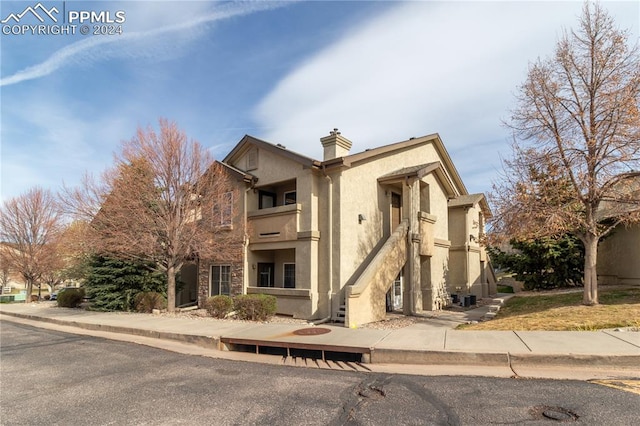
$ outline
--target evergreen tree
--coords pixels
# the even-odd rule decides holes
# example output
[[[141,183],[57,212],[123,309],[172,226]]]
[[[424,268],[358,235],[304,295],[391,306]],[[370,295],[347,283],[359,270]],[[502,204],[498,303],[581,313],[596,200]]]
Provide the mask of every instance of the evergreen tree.
[[[510,244],[514,251],[506,252],[494,247],[488,248],[493,264],[504,270],[515,274],[515,279],[523,282],[526,290],[559,288],[573,286],[582,285],[584,259],[584,247],[577,237],[570,235],[565,235],[558,238],[549,237],[532,240],[511,240]]]
[[[135,297],[138,293],[151,291],[166,294],[166,278],[164,274],[154,271],[146,264],[120,260],[115,258],[103,256],[91,256],[88,261],[85,283],[87,295],[92,301],[92,309],[106,311],[133,311]]]

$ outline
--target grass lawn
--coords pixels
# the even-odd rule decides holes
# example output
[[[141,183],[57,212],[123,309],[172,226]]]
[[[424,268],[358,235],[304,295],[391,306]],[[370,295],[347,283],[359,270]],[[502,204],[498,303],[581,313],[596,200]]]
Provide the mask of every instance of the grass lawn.
[[[631,327],[640,328],[640,287],[616,288],[599,287],[599,298],[600,304],[596,306],[585,306],[581,304],[583,292],[546,292],[541,294],[531,293],[518,294],[507,301],[493,320],[474,324],[460,326],[459,328],[474,330],[512,330],[587,331],[620,327]]]

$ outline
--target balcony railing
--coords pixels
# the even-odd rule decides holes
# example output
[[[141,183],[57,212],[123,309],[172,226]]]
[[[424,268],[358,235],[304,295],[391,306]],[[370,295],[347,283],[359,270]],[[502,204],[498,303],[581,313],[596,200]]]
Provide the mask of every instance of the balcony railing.
[[[253,211],[248,213],[248,231],[251,244],[258,243],[290,241],[297,240],[298,236],[298,229],[299,217],[301,210],[301,204],[292,204]]]

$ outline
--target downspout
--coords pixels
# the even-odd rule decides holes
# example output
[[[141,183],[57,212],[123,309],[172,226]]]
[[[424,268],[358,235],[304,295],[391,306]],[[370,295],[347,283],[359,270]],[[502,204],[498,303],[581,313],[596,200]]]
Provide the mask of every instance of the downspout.
[[[332,314],[332,303],[331,296],[333,289],[333,261],[332,242],[333,228],[332,224],[333,208],[332,204],[333,184],[332,178],[326,174],[326,165],[323,165],[323,172],[324,176],[328,181],[328,212],[329,210],[328,219],[328,249],[329,254],[328,259],[329,283],[329,288],[327,295],[328,316],[324,318],[310,322],[314,325],[317,325],[325,323],[331,320]]]
[[[243,202],[243,235],[244,239],[243,244],[243,261],[244,265],[243,269],[246,271],[243,275],[243,289],[242,293],[245,295],[248,287],[248,273],[249,269],[248,264],[248,253],[249,237],[247,229],[248,222],[247,201],[247,195],[249,191],[254,189],[255,183],[252,178],[250,187],[244,191]]]
[[[470,247],[470,243],[468,240],[470,233],[469,225],[468,220],[468,213],[469,209],[465,206],[464,212],[465,232],[464,236],[465,240],[465,284],[466,286],[465,293],[469,295],[470,289],[469,265]]]
[[[407,255],[408,261],[406,264],[408,271],[408,280],[410,285],[409,294],[409,312],[411,316],[416,316],[414,287],[415,283],[414,278],[414,249],[413,236],[414,230],[412,226],[413,214],[413,205],[414,201],[413,196],[413,185],[416,181],[411,184],[409,182],[408,177],[405,177],[405,183],[408,188],[409,201],[408,206],[409,214],[407,215],[409,219],[409,228],[407,234],[407,242],[408,246]]]

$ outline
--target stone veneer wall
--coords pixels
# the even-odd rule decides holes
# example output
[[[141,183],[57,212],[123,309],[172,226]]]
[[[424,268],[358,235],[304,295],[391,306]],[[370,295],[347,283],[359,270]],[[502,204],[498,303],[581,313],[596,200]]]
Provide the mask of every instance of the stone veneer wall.
[[[225,256],[225,260],[207,259],[201,259],[199,263],[198,280],[198,305],[201,309],[209,296],[210,286],[210,278],[209,276],[212,265],[231,265],[231,296],[243,294],[244,271],[243,266],[242,250],[240,245],[240,249],[232,250],[236,255],[233,260],[229,260],[229,255]]]

